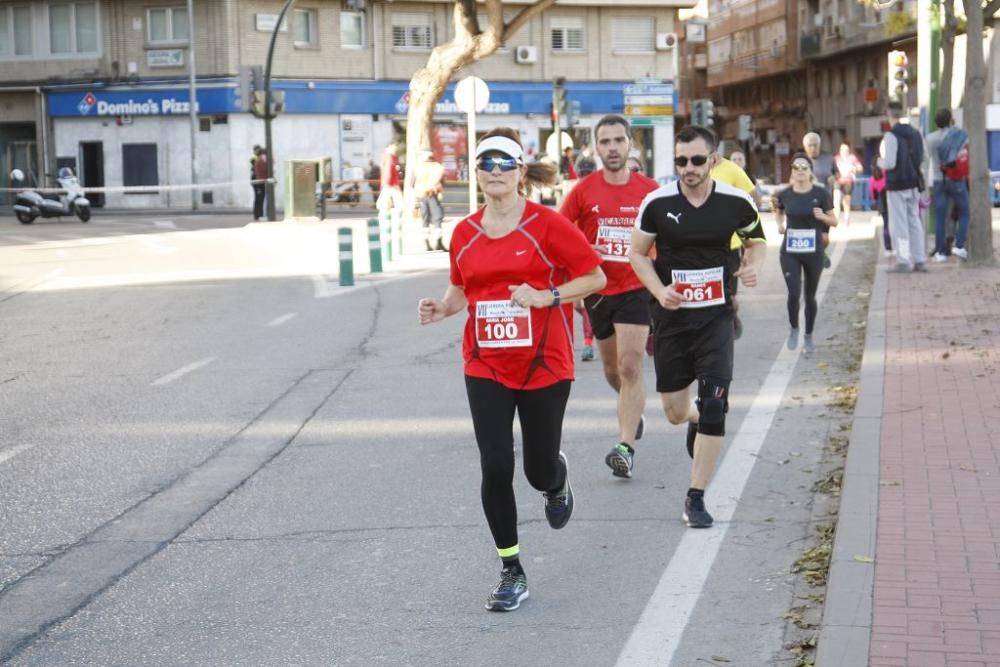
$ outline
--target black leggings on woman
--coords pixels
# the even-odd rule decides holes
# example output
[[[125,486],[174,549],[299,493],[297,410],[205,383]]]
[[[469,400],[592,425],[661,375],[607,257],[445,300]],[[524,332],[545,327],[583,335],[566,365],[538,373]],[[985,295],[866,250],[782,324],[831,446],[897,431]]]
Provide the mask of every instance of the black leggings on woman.
[[[513,419],[516,408],[521,425],[524,468],[527,479],[533,488],[543,492],[560,491],[565,481],[566,471],[559,461],[562,423],[572,381],[562,381],[545,388],[533,390],[512,390],[493,380],[466,376],[467,393],[481,459],[482,477],[481,493],[483,508],[497,548],[504,549],[517,545],[517,516],[513,485],[515,464],[513,446]]]
[[[800,297],[802,290],[802,274],[805,274],[805,334],[812,334],[818,308],[816,297],[818,285],[823,268],[823,253],[794,253],[782,252],[780,256],[780,264],[788,290],[788,297],[787,302],[789,321],[792,328],[798,328],[799,317]]]

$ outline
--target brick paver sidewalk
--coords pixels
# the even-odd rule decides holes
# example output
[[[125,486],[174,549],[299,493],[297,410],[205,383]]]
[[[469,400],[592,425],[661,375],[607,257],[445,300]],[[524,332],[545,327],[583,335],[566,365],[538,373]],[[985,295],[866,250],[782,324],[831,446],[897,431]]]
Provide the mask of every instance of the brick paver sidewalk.
[[[953,258],[943,265],[931,264],[929,274],[890,275],[886,305],[885,375],[881,443],[873,624],[870,645],[871,667],[967,667],[1000,666],[1000,269],[967,270]]]

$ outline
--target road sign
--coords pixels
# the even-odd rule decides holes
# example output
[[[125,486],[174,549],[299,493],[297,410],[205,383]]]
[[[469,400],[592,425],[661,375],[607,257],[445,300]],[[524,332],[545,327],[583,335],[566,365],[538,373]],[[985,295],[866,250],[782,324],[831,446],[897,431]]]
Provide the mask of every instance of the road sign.
[[[624,108],[624,114],[627,116],[652,116],[673,115],[673,105],[661,105],[657,106],[643,105],[630,105],[626,104]]]
[[[667,126],[666,125],[672,126],[674,124],[674,120],[672,116],[634,116],[629,118],[630,124],[634,127]]]
[[[460,110],[466,113],[483,111],[489,102],[490,91],[486,82],[479,78],[474,76],[467,76],[457,83],[454,93],[455,101]]]

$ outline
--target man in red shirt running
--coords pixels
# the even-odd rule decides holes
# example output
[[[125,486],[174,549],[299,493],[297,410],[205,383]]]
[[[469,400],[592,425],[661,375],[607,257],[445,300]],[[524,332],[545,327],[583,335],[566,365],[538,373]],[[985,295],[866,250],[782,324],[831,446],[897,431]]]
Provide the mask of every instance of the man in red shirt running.
[[[635,441],[640,438],[644,429],[643,412],[646,394],[641,371],[650,321],[648,292],[634,272],[628,260],[632,232],[639,207],[645,196],[659,187],[655,181],[627,168],[627,158],[632,145],[628,121],[622,116],[610,114],[601,118],[595,127],[596,145],[603,167],[580,180],[566,198],[560,212],[579,227],[601,255],[603,270],[607,277],[607,287],[584,300],[591,322],[607,381],[618,394],[618,442],[604,459],[615,476],[628,478],[632,476]]]

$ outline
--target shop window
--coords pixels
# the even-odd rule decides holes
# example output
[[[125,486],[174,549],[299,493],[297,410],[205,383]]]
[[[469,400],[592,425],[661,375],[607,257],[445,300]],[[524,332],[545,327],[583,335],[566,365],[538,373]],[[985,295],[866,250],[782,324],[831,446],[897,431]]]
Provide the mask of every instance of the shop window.
[[[199,118],[199,130],[202,132],[210,132],[212,123],[210,118]]]
[[[396,48],[406,48],[427,50],[432,48],[433,44],[432,36],[431,17],[430,13],[392,13],[392,45]]]
[[[552,51],[571,52],[577,52],[584,50],[584,40],[583,21],[581,17],[553,17],[551,21],[550,42]]]
[[[183,44],[188,42],[190,38],[189,31],[189,22],[186,7],[164,7],[160,8],[147,8],[147,40],[149,44]]]
[[[318,48],[319,44],[318,29],[318,10],[314,9],[294,9],[294,44],[296,48]]]
[[[159,185],[157,151],[157,146],[154,142],[150,144],[122,144],[123,186],[152,186]],[[131,192],[127,194],[157,194],[156,189],[142,192]]]
[[[356,11],[341,11],[340,18],[340,43],[342,48],[364,48],[365,23],[365,16],[364,12]]]
[[[655,28],[653,18],[645,17],[621,17],[611,19],[611,35],[612,49],[613,53],[638,52],[646,53],[655,51]]]

